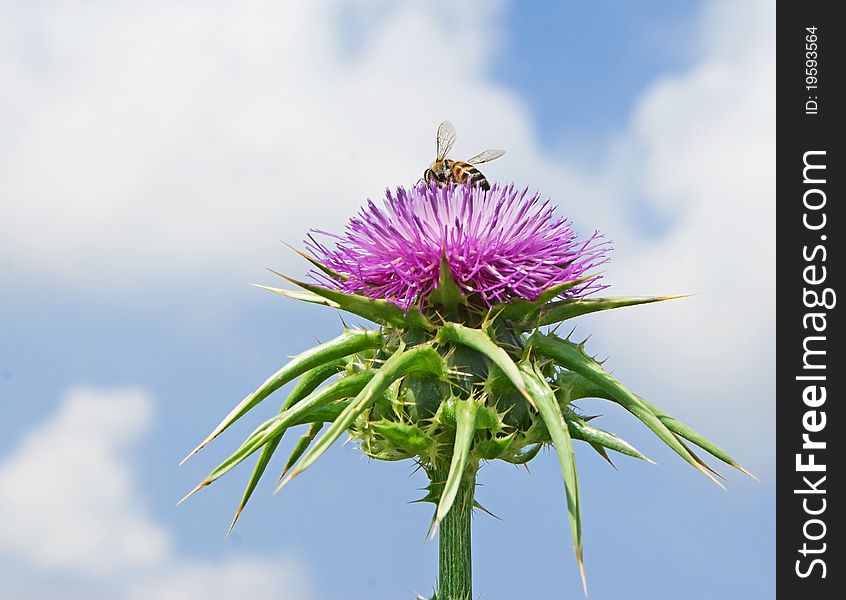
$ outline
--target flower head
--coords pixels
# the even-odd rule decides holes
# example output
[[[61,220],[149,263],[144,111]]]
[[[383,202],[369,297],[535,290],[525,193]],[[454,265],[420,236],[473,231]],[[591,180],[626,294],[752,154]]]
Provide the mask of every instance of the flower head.
[[[452,279],[464,296],[477,298],[486,305],[518,299],[535,300],[543,290],[555,285],[576,281],[593,268],[605,262],[608,245],[597,232],[583,240],[573,231],[570,221],[553,215],[555,207],[535,194],[528,197],[528,190],[519,191],[512,185],[495,185],[488,191],[466,185],[438,186],[422,184],[410,189],[398,188],[395,193],[387,190],[384,209],[370,201],[348,224],[344,236],[313,230],[307,242],[310,250],[321,263],[342,276],[338,279],[325,278],[331,285],[347,292],[388,300],[405,307],[424,301],[439,286],[442,265],[448,265]],[[569,297],[580,296],[603,288],[594,277],[576,285],[565,293]],[[336,242],[333,250],[319,242],[314,234],[332,237]]]
[[[287,461],[279,490],[310,467],[346,432],[369,458],[394,462],[409,459],[426,472],[430,482],[422,501],[436,504],[430,534],[443,525],[440,557],[455,555],[454,532],[468,526],[474,504],[475,473],[483,462],[498,460],[525,465],[545,446],[554,447],[561,467],[573,547],[584,581],[582,527],[574,441],[587,443],[609,462],[608,450],[648,461],[637,449],[613,434],[598,428],[573,403],[583,398],[601,397],[623,406],[693,467],[718,484],[717,473],[689,448],[688,441],[732,467],[747,472],[716,444],[622,386],[581,344],[555,334],[560,324],[589,313],[669,300],[672,296],[600,298],[584,303],[581,296],[604,287],[591,269],[605,262],[608,245],[597,233],[580,239],[566,219],[554,217],[554,206],[508,184],[487,190],[463,185],[440,187],[423,185],[388,193],[383,208],[369,202],[340,236],[314,231],[308,236],[315,276],[328,282],[321,286],[281,276],[304,291],[266,287],[273,293],[342,310],[376,324],[371,329],[345,326],[341,335],[298,354],[237,405],[193,451],[193,455],[284,384],[299,378],[279,413],[257,428],[230,457],[218,465],[186,498],[215,481],[261,448],[261,454],[236,513],[233,526],[263,474],[280,438],[289,428],[309,424]],[[437,597],[470,597],[469,577],[456,584],[459,593],[437,591]],[[336,241],[330,250],[315,235],[328,235]],[[325,422],[330,425],[316,438]]]

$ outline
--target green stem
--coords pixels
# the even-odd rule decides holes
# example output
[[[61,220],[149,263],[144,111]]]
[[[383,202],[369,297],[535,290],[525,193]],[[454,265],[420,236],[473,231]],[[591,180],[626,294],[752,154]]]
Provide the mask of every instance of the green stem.
[[[441,523],[439,530],[439,584],[436,600],[472,600],[471,543],[471,519],[473,510],[476,467],[470,467],[462,480],[455,502]],[[448,468],[435,470],[436,481],[443,483],[447,479]]]

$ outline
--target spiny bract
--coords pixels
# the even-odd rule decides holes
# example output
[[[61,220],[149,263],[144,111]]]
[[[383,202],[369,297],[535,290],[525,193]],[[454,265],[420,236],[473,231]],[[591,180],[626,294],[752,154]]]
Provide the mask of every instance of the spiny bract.
[[[588,313],[660,301],[669,297],[586,298],[587,293],[604,288],[588,270],[604,262],[607,245],[596,235],[580,241],[566,220],[553,219],[553,207],[508,186],[496,186],[488,192],[465,186],[436,187],[423,185],[388,195],[385,211],[370,203],[331,250],[310,236],[310,260],[324,285],[285,279],[301,289],[264,288],[285,296],[346,311],[378,324],[376,328],[346,328],[339,337],[299,354],[239,403],[192,453],[200,449],[277,389],[299,378],[277,415],[262,424],[188,495],[211,483],[256,452],[260,455],[232,524],[237,520],[285,432],[299,425],[305,428],[283,470],[280,488],[310,466],[346,431],[370,458],[392,461],[411,459],[427,471],[432,482],[423,500],[437,504],[433,530],[448,513],[463,479],[473,477],[481,462],[499,459],[519,465],[532,459],[544,445],[553,445],[560,462],[575,553],[582,566],[581,514],[573,440],[585,442],[610,461],[608,450],[645,460],[644,456],[621,438],[594,426],[572,403],[584,397],[601,398],[622,405],[687,462],[715,482],[718,475],[687,444],[691,442],[732,467],[743,469],[719,447],[624,387],[585,351],[584,345],[542,329]],[[449,473],[439,481],[435,473]]]

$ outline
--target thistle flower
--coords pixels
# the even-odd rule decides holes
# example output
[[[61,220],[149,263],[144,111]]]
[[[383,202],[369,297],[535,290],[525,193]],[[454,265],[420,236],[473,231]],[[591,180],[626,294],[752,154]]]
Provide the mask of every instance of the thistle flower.
[[[412,460],[427,473],[430,483],[423,501],[437,505],[430,530],[439,533],[439,600],[471,599],[470,514],[481,507],[475,497],[475,474],[485,461],[499,460],[522,465],[533,459],[544,445],[553,447],[559,459],[573,544],[583,582],[582,517],[573,440],[585,442],[610,462],[609,451],[648,461],[624,439],[598,428],[574,403],[583,398],[600,398],[622,406],[694,468],[719,485],[718,474],[689,446],[694,444],[721,461],[745,472],[727,453],[706,438],[626,388],[586,352],[585,345],[541,329],[590,313],[666,300],[672,297],[585,297],[604,288],[593,269],[603,263],[608,245],[598,234],[580,240],[566,220],[554,217],[553,206],[513,187],[496,185],[489,191],[463,186],[438,187],[422,185],[388,194],[382,210],[371,201],[350,223],[344,236],[312,232],[307,243],[318,284],[282,277],[300,290],[258,286],[284,296],[349,312],[376,324],[369,328],[346,328],[340,336],[295,356],[234,408],[189,457],[287,383],[297,381],[282,404],[278,415],[264,422],[185,498],[223,476],[254,453],[260,453],[232,523],[233,527],[288,429],[305,427],[286,461],[278,490],[307,469],[346,432],[366,455],[377,460]],[[317,235],[335,238],[334,249],[318,241]]]
[[[596,233],[581,241],[566,219],[554,217],[554,208],[549,201],[541,202],[538,194],[527,198],[527,188],[520,192],[512,185],[496,185],[488,192],[466,185],[439,187],[422,184],[408,190],[399,187],[394,194],[388,189],[384,211],[371,202],[348,224],[346,235],[340,236],[315,230],[311,234],[321,234],[337,240],[335,249],[329,250],[312,235],[307,245],[318,260],[344,278],[339,279],[317,272],[319,278],[335,288],[373,298],[388,299],[406,308],[415,303],[423,303],[428,295],[437,289],[443,261],[459,290],[467,296],[475,297],[487,306],[517,298],[533,301],[548,287],[574,281],[606,261],[605,254],[608,244]],[[574,298],[603,288],[592,278],[569,289],[566,295]]]

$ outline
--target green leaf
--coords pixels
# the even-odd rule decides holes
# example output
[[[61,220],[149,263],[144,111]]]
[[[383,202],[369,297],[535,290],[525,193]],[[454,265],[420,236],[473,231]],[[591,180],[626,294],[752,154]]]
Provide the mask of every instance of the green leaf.
[[[309,395],[328,378],[338,373],[344,367],[340,361],[339,361],[317,367],[307,372],[301,377],[281,408],[280,413]],[[231,532],[265,471],[267,466],[281,439],[281,435],[264,446],[255,466],[235,515],[230,525],[227,535]]]
[[[608,462],[610,466],[616,470],[618,469],[608,454],[605,448],[597,444],[589,444],[602,458]]]
[[[537,299],[532,301],[521,299],[516,299],[506,303],[502,303],[494,306],[490,309],[489,313],[497,318],[501,318],[516,321],[524,321],[528,320],[536,314],[540,309],[550,301],[576,286],[598,276],[597,274],[592,274],[575,280],[554,285],[543,290]]]
[[[504,427],[504,423],[501,415],[492,407],[484,404],[490,400],[483,395],[481,399],[481,403],[478,409],[477,420],[477,427],[480,429],[490,430],[495,433],[501,431]]]
[[[338,304],[328,299],[308,291],[290,290],[266,286],[259,284],[251,284],[255,287],[281,295],[288,298],[329,307],[335,309],[341,309]]]
[[[295,446],[286,464],[280,477],[284,477],[299,459],[315,438],[325,424],[321,421],[311,423],[307,432],[300,437]]]
[[[447,322],[443,325],[438,332],[436,340],[441,343],[463,344],[483,354],[499,367],[521,394],[526,398],[529,403],[533,405],[533,400],[528,393],[523,379],[517,366],[505,350],[494,342],[485,332],[480,329],[470,328],[460,324]]]
[[[530,394],[532,395],[549,433],[558,456],[566,492],[569,519],[574,548],[585,592],[587,594],[586,581],[583,560],[582,532],[579,491],[574,449],[568,427],[554,393],[542,375],[538,373],[534,366],[528,363],[521,363],[520,368]]]
[[[575,300],[567,299],[551,303],[542,309],[538,326],[549,325],[586,314],[618,308],[645,304],[688,297],[683,295],[681,296],[653,297],[623,297],[601,298],[588,298]]]
[[[540,355],[551,359],[560,365],[583,376],[605,393],[612,400],[620,404],[646,425],[666,444],[691,465],[722,488],[721,483],[706,469],[694,457],[667,426],[644,405],[641,399],[627,389],[618,381],[603,370],[599,363],[585,353],[581,345],[549,335],[537,332],[529,338],[529,347]]]
[[[352,390],[349,395],[314,407],[301,417],[297,419],[296,425],[319,423],[324,424],[333,422],[347,406],[353,397],[359,392],[363,385],[357,389]],[[367,371],[367,376],[372,377],[373,371]],[[345,379],[354,376],[349,374]]]
[[[651,411],[674,433],[698,446],[716,458],[734,468],[755,479],[755,476],[744,468],[738,463],[727,453],[721,448],[700,433],[659,409],[642,398],[640,398],[643,403]]]
[[[440,262],[438,286],[429,294],[429,300],[434,303],[442,305],[450,311],[460,304],[466,304],[466,299],[457,285],[452,276],[448,261],[445,253],[442,253]]]
[[[478,404],[472,400],[456,400],[454,409],[456,422],[455,439],[448,475],[438,505],[434,521],[430,530],[430,536],[434,535],[438,527],[453,505],[466,470],[475,431],[478,408]]]
[[[287,428],[308,423],[319,422],[324,422],[337,412],[339,406],[344,406],[347,399],[352,398],[362,391],[376,374],[377,370],[369,369],[349,374],[326,386],[315,391],[306,398],[274,417],[266,421],[255,430],[249,437],[260,435],[270,436],[281,435]]]
[[[297,466],[291,471],[277,488],[277,492],[288,483],[307,469],[330,447],[361,413],[376,401],[393,382],[409,373],[418,372],[426,372],[435,375],[444,375],[445,367],[441,356],[429,345],[425,343],[406,351],[403,345],[376,371],[374,376],[349,404],[327,430],[312,446],[302,458]]]
[[[382,299],[373,299],[357,294],[351,294],[296,280],[271,270],[271,272],[293,284],[334,303],[341,309],[375,322],[387,324],[404,329],[417,329],[431,330],[435,327],[421,312],[413,307],[406,311],[392,302]],[[287,295],[284,290],[264,287],[274,292]]]
[[[527,463],[536,457],[543,445],[542,443],[536,443],[527,450],[523,449],[518,451],[510,456],[506,455],[501,457],[500,458],[508,463],[518,465]]]
[[[604,398],[609,395],[591,381],[575,372],[567,370],[568,371],[558,371],[554,376],[554,381],[556,388],[556,395],[561,403],[566,404],[584,398]]]
[[[294,357],[284,366],[267,380],[255,391],[244,398],[182,462],[187,460],[269,395],[302,374],[316,367],[363,350],[381,346],[383,342],[383,333],[378,330],[346,330],[343,334],[332,340],[314,347]]]
[[[721,448],[697,431],[664,412],[641,397],[637,396],[641,403],[662,421],[665,426],[674,434],[689,441],[698,446],[719,460],[755,479],[757,478],[743,467]],[[557,395],[560,401],[566,402],[582,398],[596,397],[615,401],[613,396],[577,373],[570,371],[563,371],[556,374]]]
[[[434,441],[428,434],[421,429],[416,424],[385,420],[382,420],[371,423],[371,428],[398,449],[412,455],[420,454],[432,448]]]
[[[389,450],[377,452],[369,452],[365,449],[362,449],[366,456],[375,460],[379,460],[389,462],[393,462],[406,460],[414,456],[399,450]]]
[[[572,438],[586,442],[592,445],[608,449],[639,459],[655,464],[623,439],[610,432],[591,426],[583,420],[575,417],[565,418]]]
[[[474,456],[484,460],[493,460],[501,457],[510,449],[517,432],[503,436],[496,436],[477,442],[473,450]]]
[[[205,479],[183,498],[179,503],[183,502],[193,494],[212,483],[227,473],[260,448],[280,437],[288,428],[308,422],[310,414],[328,405],[339,399],[357,395],[374,377],[374,371],[364,371],[346,376],[331,384],[315,391],[280,414],[268,420],[256,429],[233,454],[221,463],[207,475]]]
[[[681,445],[684,446],[697,462],[704,468],[717,477],[721,479],[725,479],[726,478],[717,471],[711,467],[692,450],[684,441],[684,440],[677,436]]]

